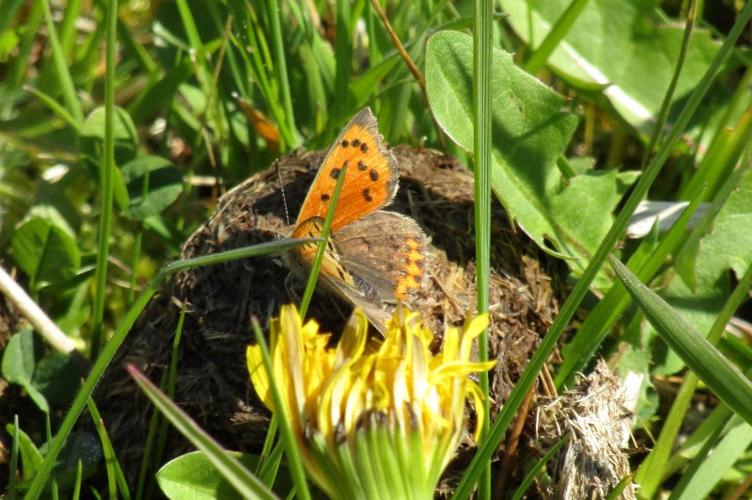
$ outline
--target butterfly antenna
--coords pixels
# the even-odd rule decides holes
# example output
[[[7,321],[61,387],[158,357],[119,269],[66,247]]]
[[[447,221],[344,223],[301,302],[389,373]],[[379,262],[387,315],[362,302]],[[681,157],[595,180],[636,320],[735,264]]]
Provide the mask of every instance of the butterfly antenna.
[[[279,166],[279,161],[276,164],[276,170],[279,184],[282,196],[283,205],[284,207],[286,224],[289,226],[291,224],[290,219],[289,212],[284,186],[282,182],[281,174]]]

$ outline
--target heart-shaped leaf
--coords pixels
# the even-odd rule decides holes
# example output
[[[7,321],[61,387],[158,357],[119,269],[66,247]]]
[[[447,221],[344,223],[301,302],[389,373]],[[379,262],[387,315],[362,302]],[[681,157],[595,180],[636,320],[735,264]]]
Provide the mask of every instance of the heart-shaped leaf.
[[[122,172],[129,194],[129,203],[128,214],[132,219],[140,220],[159,214],[166,208],[175,201],[182,191],[182,178],[180,172],[166,159],[156,156],[142,156],[128,163],[122,167]]]
[[[16,264],[30,277],[35,288],[39,288],[46,285],[62,283],[74,276],[80,266],[80,253],[74,239],[65,229],[48,219],[43,219],[34,217],[23,223],[14,233],[12,239],[13,254]]]
[[[494,49],[491,87],[493,128],[492,171],[492,188],[509,214],[540,247],[574,259],[570,263],[576,271],[582,269],[612,223],[612,213],[626,185],[634,179],[634,175],[589,169],[566,179],[556,163],[566,149],[577,123],[577,117],[563,109],[566,103],[565,99],[516,66],[510,54]],[[473,42],[470,36],[458,32],[442,31],[429,39],[426,57],[426,78],[429,101],[435,118],[449,137],[466,150],[471,151],[473,146],[472,103],[472,78]]]

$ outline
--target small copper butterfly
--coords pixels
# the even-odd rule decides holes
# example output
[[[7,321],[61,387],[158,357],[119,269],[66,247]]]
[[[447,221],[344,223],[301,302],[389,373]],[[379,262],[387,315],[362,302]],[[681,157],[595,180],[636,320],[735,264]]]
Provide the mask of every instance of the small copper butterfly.
[[[320,281],[330,291],[363,308],[374,326],[383,333],[385,321],[389,316],[382,308],[382,304],[406,299],[410,293],[421,288],[425,272],[426,237],[416,222],[407,216],[381,209],[392,202],[397,192],[399,177],[396,160],[390,151],[386,148],[378,131],[376,119],[369,108],[365,108],[351,119],[329,149],[306,195],[292,233],[292,237],[315,237],[321,235],[324,221],[340,171],[343,167],[347,168],[340,195],[334,214],[330,237],[320,271]],[[293,267],[307,271],[316,255],[317,243],[310,243],[292,250]]]

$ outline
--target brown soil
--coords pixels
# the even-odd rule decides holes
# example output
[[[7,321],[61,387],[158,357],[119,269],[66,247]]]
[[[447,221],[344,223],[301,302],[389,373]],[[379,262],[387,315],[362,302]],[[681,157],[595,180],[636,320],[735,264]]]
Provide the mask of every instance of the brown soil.
[[[280,256],[240,260],[184,272],[167,284],[144,311],[98,389],[96,399],[114,445],[129,476],[134,477],[141,460],[152,408],[122,368],[125,363],[133,363],[158,383],[170,363],[173,342],[183,304],[186,310],[178,356],[174,400],[213,436],[230,449],[258,451],[266,432],[268,415],[250,386],[244,357],[246,345],[251,342],[249,319],[254,315],[264,321],[277,312],[280,304],[290,302],[302,287],[290,275]],[[445,323],[459,324],[475,304],[472,174],[455,160],[435,151],[399,146],[393,150],[401,168],[401,182],[397,200],[390,209],[410,215],[420,223],[430,238],[429,275],[425,289],[412,301],[412,307],[421,309],[430,325],[439,333]],[[495,202],[492,222],[491,329],[491,354],[500,361],[492,375],[493,414],[503,403],[558,309],[549,274],[561,273],[558,264],[546,258],[526,236],[512,227],[501,207]],[[323,156],[321,152],[296,152],[277,161],[271,169],[250,178],[223,196],[211,218],[188,239],[181,254],[185,259],[276,239],[290,232],[282,192],[292,220]],[[308,315],[317,318],[324,329],[337,332],[350,312],[348,305],[324,293],[315,295]],[[171,431],[166,454],[171,457],[191,448]]]

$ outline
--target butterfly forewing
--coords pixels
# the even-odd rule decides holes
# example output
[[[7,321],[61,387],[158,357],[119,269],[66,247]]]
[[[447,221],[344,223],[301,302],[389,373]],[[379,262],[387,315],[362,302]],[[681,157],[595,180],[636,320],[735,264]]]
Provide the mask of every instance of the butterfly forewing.
[[[319,170],[304,201],[297,220],[294,236],[298,237],[303,235],[299,229],[302,223],[314,217],[324,218],[331,202],[335,185],[341,169],[347,167],[346,175],[332,224],[332,230],[336,231],[350,223],[369,214],[390,203],[395,195],[398,179],[396,160],[383,144],[383,140],[378,132],[376,120],[369,108],[365,108],[352,118],[329,150]]]

